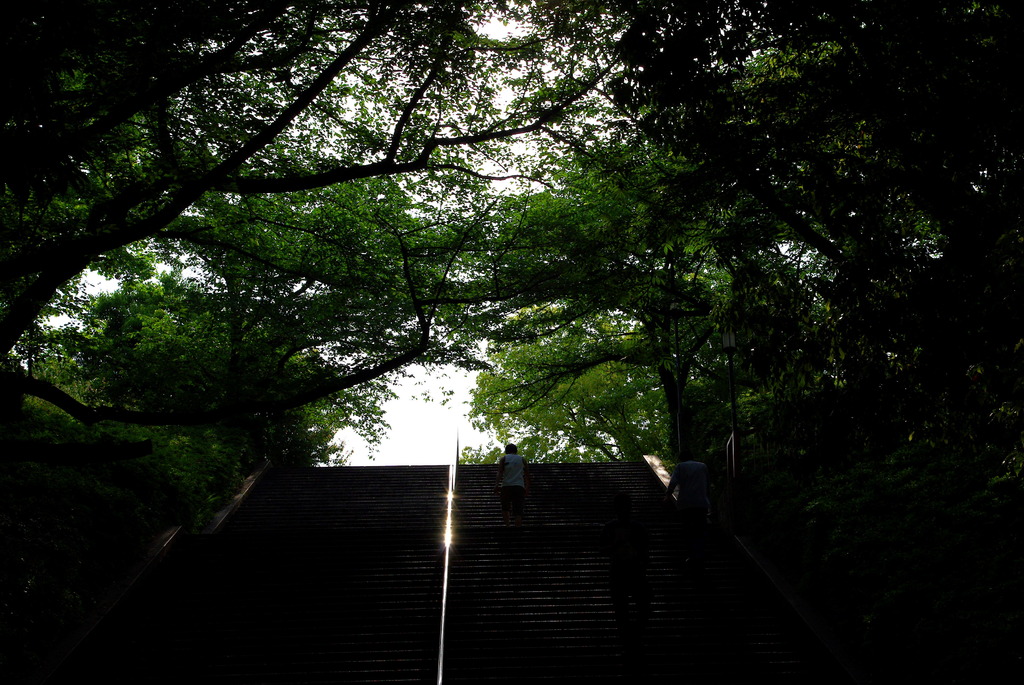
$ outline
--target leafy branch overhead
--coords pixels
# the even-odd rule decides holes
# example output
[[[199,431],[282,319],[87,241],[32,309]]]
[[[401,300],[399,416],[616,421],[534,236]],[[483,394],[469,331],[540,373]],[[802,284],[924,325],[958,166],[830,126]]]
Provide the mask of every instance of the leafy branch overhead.
[[[880,655],[890,680],[957,680],[996,680],[1021,662],[1019,545],[1024,457],[1024,91],[1017,85],[1024,57],[1024,22],[1016,4],[970,0],[483,0],[325,0],[132,3],[113,0],[52,0],[5,7],[0,47],[7,69],[0,118],[0,460],[47,462],[4,465],[7,492],[42,502],[23,482],[61,494],[58,484],[88,479],[120,481],[159,470],[160,498],[188,498],[196,522],[260,460],[309,465],[345,458],[332,439],[342,425],[379,437],[392,380],[411,362],[480,371],[471,409],[475,422],[538,459],[576,461],[698,456],[723,472],[722,446],[735,426],[743,437],[741,459],[762,539],[775,542],[868,650]],[[0,511],[0,525],[23,539],[0,566],[18,570],[0,604],[13,617],[46,573],[25,565],[58,528],[76,539],[88,523],[49,525],[64,501],[31,524]],[[735,331],[737,350],[726,355],[717,343],[720,330]],[[64,612],[74,603],[60,580],[50,585]]]
[[[487,220],[469,198],[493,177],[533,175],[506,151],[510,141],[573,125],[573,119],[607,70],[609,60],[585,40],[567,11],[560,33],[535,18],[531,5],[314,2],[271,3],[240,0],[216,6],[188,1],[155,10],[101,2],[57,3],[20,11],[8,25],[8,49],[31,57],[16,78],[25,95],[4,104],[4,201],[2,221],[0,344],[9,356],[7,393],[40,397],[89,422],[192,423],[297,406],[389,374],[436,348],[438,321],[456,321],[438,303],[458,303],[445,286],[464,278],[457,253],[470,248],[468,226]],[[126,397],[93,397],[63,384],[39,362],[58,353],[51,334],[43,351],[39,327],[57,313],[83,322],[82,278],[93,271],[125,282],[152,277],[154,268],[172,269],[192,297],[194,311],[169,317],[170,325],[187,328],[200,310],[217,337],[207,340],[224,358],[207,363],[191,388],[179,387],[182,407],[145,407]],[[516,30],[503,39],[487,35],[487,21],[512,21]],[[427,253],[451,265],[446,270],[421,262]],[[239,374],[263,380],[238,387]]]

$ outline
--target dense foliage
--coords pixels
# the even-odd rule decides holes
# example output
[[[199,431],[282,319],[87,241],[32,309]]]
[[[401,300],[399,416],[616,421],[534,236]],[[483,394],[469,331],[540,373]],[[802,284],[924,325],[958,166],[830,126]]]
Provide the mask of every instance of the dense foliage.
[[[156,12],[101,0],[87,3],[56,2],[20,9],[7,25],[7,49],[33,57],[13,84],[25,97],[7,99],[2,116],[6,166],[0,224],[0,345],[6,354],[2,408],[11,421],[24,395],[50,402],[84,423],[115,421],[146,425],[196,425],[254,413],[287,411],[374,382],[415,359],[458,360],[465,307],[509,296],[516,283],[468,288],[463,253],[482,250],[487,236],[485,181],[488,173],[512,175],[502,142],[546,128],[557,130],[602,74],[602,55],[576,34],[585,17],[567,12],[552,26],[533,22],[530,6],[396,3],[298,2],[173,3]],[[128,338],[84,353],[121,367],[105,374],[140,373],[99,388],[105,396],[85,396],[51,373],[51,359],[77,356],[86,315],[106,334]],[[82,279],[93,271],[133,290],[91,314]],[[143,296],[154,302],[154,314],[124,322],[98,320]],[[118,394],[155,376],[174,376],[175,387],[133,398]],[[492,17],[516,21],[522,31],[491,39],[482,29]],[[170,269],[178,284],[147,293],[159,269]],[[71,319],[66,330],[54,332],[49,321],[60,314]]]
[[[748,224],[721,248],[734,272],[729,317],[749,338],[747,363],[783,400],[796,399],[811,389],[836,413],[853,419],[831,441],[862,445],[867,441],[883,450],[904,439],[997,443],[1011,459],[1020,445],[1019,403],[1020,324],[1015,282],[1019,280],[1021,143],[1015,121],[1024,106],[1020,93],[1008,90],[1012,69],[1021,59],[1017,16],[1005,7],[968,2],[904,3],[897,9],[878,3],[710,3],[661,10],[645,7],[622,46],[634,66],[619,84],[621,97],[666,144],[704,165],[718,167],[736,193],[760,204],[775,220]]]
[[[195,532],[231,497],[266,449],[284,464],[288,453],[262,425],[254,432],[253,427],[201,426],[140,430],[134,427],[117,432],[117,439],[128,440],[143,435],[152,438],[155,446],[151,455],[113,462],[108,459],[67,464],[24,461],[0,464],[0,639],[0,671],[10,683],[32,672],[72,625],[83,620],[159,532],[176,525]],[[29,402],[24,411],[32,416],[39,438],[94,439],[90,429],[75,425],[66,416],[43,403]],[[308,463],[317,446],[314,441],[293,445],[302,452],[296,463]],[[287,435],[289,449],[295,433]]]
[[[714,384],[723,403],[724,356],[686,342],[728,328],[739,332],[741,428],[754,434],[746,440],[749,529],[781,558],[866,654],[879,679],[897,681],[926,671],[929,679],[967,682],[1018,661],[1022,655],[1010,636],[1021,628],[1019,570],[1024,554],[1019,537],[1024,439],[1020,287],[1021,241],[1021,94],[1010,85],[1022,60],[1018,11],[1003,4],[966,2],[763,2],[710,1],[617,3],[632,22],[618,43],[625,65],[612,84],[621,122],[631,120],[645,134],[644,150],[653,164],[623,166],[617,154],[587,159],[589,167],[619,190],[640,188],[650,166],[659,167],[659,201],[645,203],[632,194],[627,210],[584,217],[589,241],[604,220],[635,249],[637,219],[658,230],[649,255],[666,258],[682,252],[702,265],[693,280],[705,286],[681,336],[669,326],[646,327],[643,312],[622,306],[639,285],[622,272],[596,285],[607,297],[582,315],[578,304],[596,302],[591,291],[561,301],[562,324],[550,338],[498,336],[474,406],[480,418],[511,436],[557,455],[624,456],[631,442],[606,426],[598,446],[577,425],[600,403],[614,403],[637,428],[651,424],[649,412],[638,405],[678,359],[678,384]],[[660,424],[701,411],[700,403],[661,384]],[[657,329],[642,345],[646,360],[621,346],[607,357],[606,329],[620,344]],[[719,446],[684,436],[679,447],[721,463]],[[648,302],[676,300],[668,278],[643,284]],[[646,369],[647,383],[615,379],[624,361]],[[586,393],[596,377],[617,387],[595,399]],[[728,432],[722,413],[710,412],[697,422]],[[609,202],[607,185],[594,200],[576,186],[582,206]],[[667,265],[668,259],[642,262],[648,275]],[[519,331],[536,331],[524,311]],[[563,435],[580,436],[567,448]]]
[[[1021,90],[1012,86],[1024,56],[1019,11],[1007,4],[954,0],[885,3],[874,0],[575,0],[463,3],[234,0],[214,5],[182,0],[152,8],[110,0],[54,1],[10,9],[2,46],[13,64],[3,105],[0,224],[0,429],[5,547],[5,616],[27,616],[27,603],[45,595],[44,627],[9,623],[39,636],[80,612],[108,560],[169,522],[197,525],[257,460],[309,464],[340,458],[330,438],[342,424],[378,435],[390,376],[412,361],[482,370],[472,409],[479,424],[540,460],[636,459],[645,453],[700,456],[722,475],[722,445],[730,429],[726,365],[717,333],[736,331],[739,419],[745,440],[748,527],[872,660],[881,679],[910,677],[908,664],[930,664],[929,680],[962,680],[1022,657],[1011,637],[1020,627],[1024,377]],[[135,514],[115,540],[73,540],[84,527],[105,531],[115,505]],[[39,558],[79,559],[62,579],[43,583]],[[79,512],[59,521],[54,506]]]
[[[340,458],[332,437],[341,426],[354,426],[369,437],[380,434],[388,378],[410,362],[471,364],[480,326],[523,302],[503,304],[551,278],[555,265],[515,266],[510,256],[526,254],[537,243],[498,239],[511,220],[499,210],[507,200],[492,181],[527,176],[551,159],[540,130],[575,136],[576,114],[606,69],[608,43],[590,10],[570,7],[542,14],[531,3],[385,2],[240,0],[214,4],[181,0],[152,7],[110,0],[52,1],[12,8],[3,24],[3,56],[22,67],[6,75],[0,169],[0,463],[5,492],[53,481],[53,496],[7,499],[3,520],[4,624],[37,649],[63,621],[76,620],[98,586],[85,578],[131,555],[136,543],[166,524],[196,525],[259,459],[306,465]],[[52,517],[106,498],[123,509],[123,518],[67,515],[51,536],[40,531]],[[74,557],[66,578],[39,573],[39,559]],[[533,136],[532,153],[514,159],[506,152],[511,141]],[[150,490],[169,493],[146,507]],[[122,492],[106,482],[132,482]]]
[[[995,453],[957,453],[918,445],[880,456],[871,456],[839,472],[820,471],[811,477],[802,477],[778,468],[759,475],[751,503],[751,531],[764,551],[779,561],[806,598],[819,608],[878,682],[895,683],[927,677],[934,682],[963,683],[998,680],[1017,667],[1021,659],[1020,628],[1023,621],[1020,574],[1024,567],[1020,532],[1024,519],[1024,487],[1018,477],[1000,474],[1002,455]]]
[[[542,458],[595,460],[638,459],[644,454],[703,453],[707,444],[692,445],[701,386],[719,379],[708,343],[716,329],[712,318],[716,294],[727,274],[708,251],[707,236],[717,197],[696,187],[699,180],[691,165],[661,148],[645,144],[634,135],[577,153],[575,168],[559,178],[560,189],[532,195],[520,221],[524,228],[540,231],[553,238],[544,258],[566,262],[557,299],[519,312],[488,332],[490,368],[480,376],[473,407],[483,426],[495,430],[504,440],[520,434]],[[692,193],[674,193],[672,186],[684,177],[692,182]]]

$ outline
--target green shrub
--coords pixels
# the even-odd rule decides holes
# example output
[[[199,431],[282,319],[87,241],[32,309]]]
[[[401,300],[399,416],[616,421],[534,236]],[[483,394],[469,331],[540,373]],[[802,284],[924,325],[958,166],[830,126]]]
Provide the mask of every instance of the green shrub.
[[[848,470],[828,473],[823,470],[804,483],[781,470],[762,476],[755,489],[757,516],[754,532],[760,544],[833,620],[840,633],[860,647],[882,682],[924,678],[934,682],[977,682],[980,674],[997,672],[1024,659],[1024,647],[1018,638],[1024,625],[1024,553],[1020,538],[1024,515],[1024,488],[1020,479],[1009,475],[991,476],[1002,471],[1001,457],[994,454],[951,454],[933,447],[907,448],[881,459],[863,459]]]
[[[0,619],[0,681],[11,682],[39,666],[47,651],[68,630],[83,620],[96,603],[142,554],[152,539],[163,530],[178,524],[191,531],[200,529],[233,494],[253,460],[246,432],[218,427],[144,430],[105,427],[104,435],[124,439],[152,438],[155,452],[139,459],[72,466],[30,462],[0,463]],[[59,442],[96,440],[96,431],[72,423],[60,414],[29,406],[33,422],[5,424],[1,436],[23,439],[48,439]],[[31,434],[19,430],[24,425],[32,425]]]

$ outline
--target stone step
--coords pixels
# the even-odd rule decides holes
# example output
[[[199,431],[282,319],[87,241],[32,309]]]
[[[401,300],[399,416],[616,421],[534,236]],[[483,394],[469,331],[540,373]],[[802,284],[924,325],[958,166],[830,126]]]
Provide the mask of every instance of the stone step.
[[[450,549],[443,540],[449,467],[353,467],[269,470],[218,534],[185,536],[150,576],[131,591],[48,682],[183,683],[435,683],[442,654],[444,683],[613,682],[672,678],[694,683],[788,682],[838,683],[845,677],[725,536],[712,536],[703,578],[686,573],[678,526],[663,505],[663,486],[645,464],[532,464],[533,481],[523,528],[503,527],[494,485],[496,466],[459,466],[453,503],[455,522]],[[652,548],[648,577],[654,597],[653,611],[643,631],[620,629],[611,606],[606,562],[599,544],[603,524],[612,517],[610,500],[622,489],[632,494],[636,519],[648,528]],[[449,559],[447,600],[443,592],[445,558]],[[446,616],[444,647],[440,651],[442,610]]]
[[[440,625],[443,547],[437,531],[364,530],[194,536],[184,539],[155,573],[117,608],[64,667],[54,683],[87,681],[90,675],[103,682],[148,683],[193,682],[244,683],[275,682],[425,682],[435,678]]]

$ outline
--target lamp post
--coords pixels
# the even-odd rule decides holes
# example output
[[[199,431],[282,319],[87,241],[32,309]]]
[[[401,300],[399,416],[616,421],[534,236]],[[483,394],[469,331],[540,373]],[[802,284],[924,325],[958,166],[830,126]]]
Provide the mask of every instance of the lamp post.
[[[735,535],[742,526],[737,519],[737,508],[739,465],[738,433],[734,367],[733,358],[737,349],[735,333],[729,330],[722,333],[722,347],[728,357],[729,388],[731,415],[731,435],[727,444],[726,457],[726,478],[725,511],[727,519],[727,528]]]
[[[738,475],[738,437],[734,366],[733,359],[737,349],[735,331],[728,330],[722,333],[722,348],[727,354],[728,360],[729,389],[731,413],[731,433],[729,456],[730,456],[729,471],[730,478]]]
[[[673,349],[674,359],[675,394],[675,419],[676,459],[681,461],[683,452],[681,418],[682,418],[681,395],[682,380],[681,375],[681,365],[679,343],[679,319],[682,313],[682,307],[677,303],[671,303],[670,308],[670,315],[673,321],[674,337]]]

